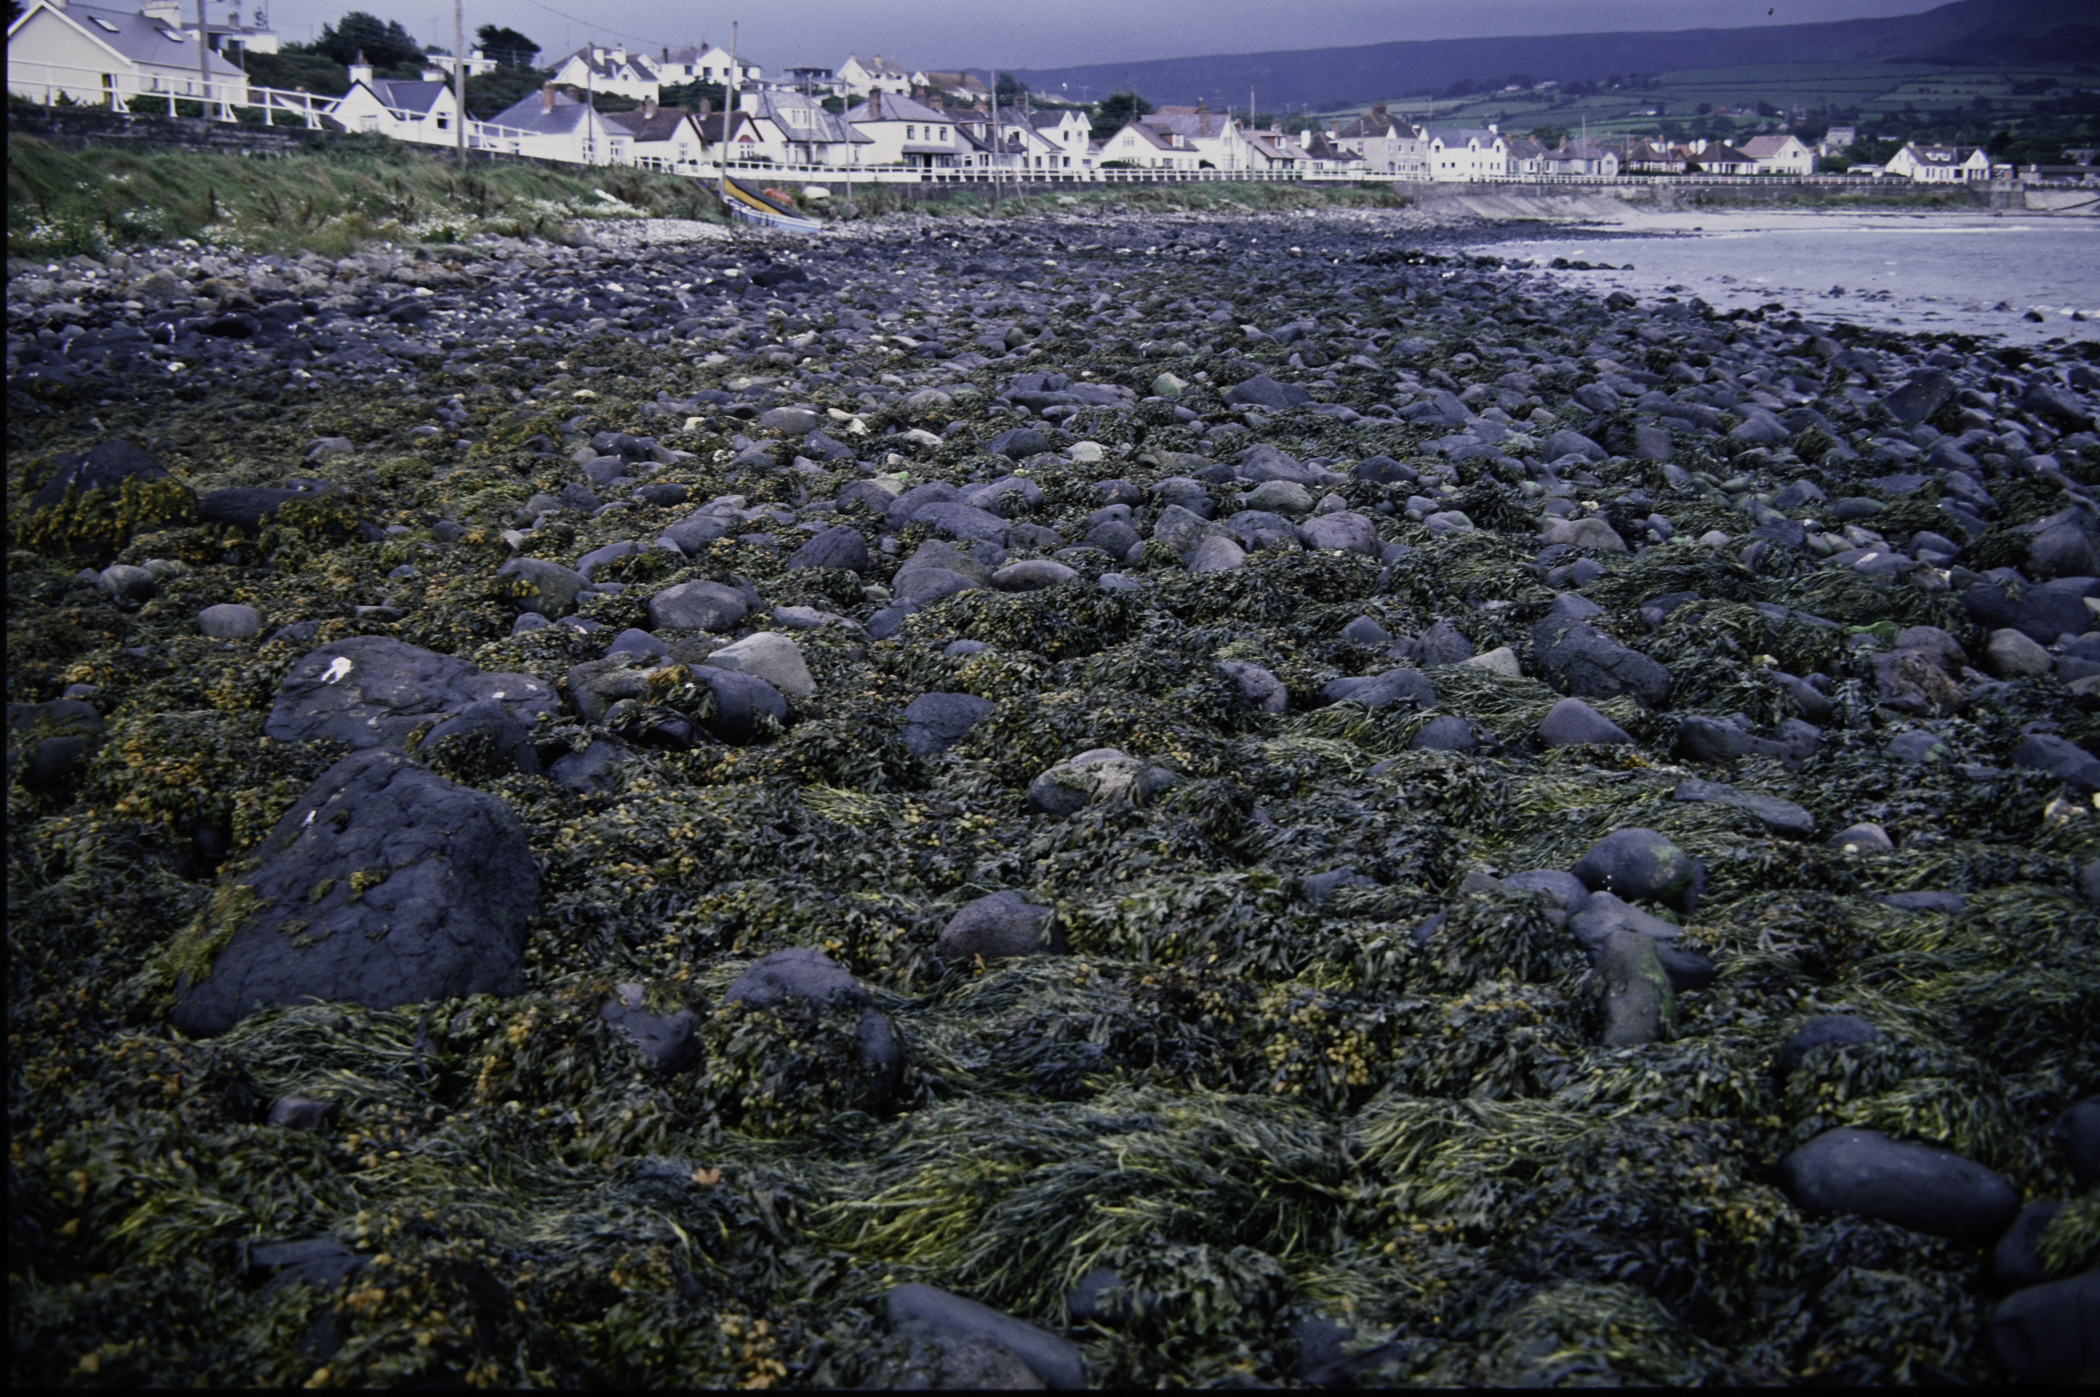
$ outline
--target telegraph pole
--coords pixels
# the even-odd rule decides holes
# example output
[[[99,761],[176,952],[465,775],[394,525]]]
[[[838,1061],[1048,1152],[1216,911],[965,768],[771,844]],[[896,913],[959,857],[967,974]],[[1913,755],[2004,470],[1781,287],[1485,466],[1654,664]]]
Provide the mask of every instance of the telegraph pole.
[[[200,107],[200,116],[209,118],[209,104],[210,84],[208,60],[209,48],[205,0],[198,0]]]
[[[457,111],[455,117],[457,128],[457,157],[460,168],[463,173],[466,165],[466,132],[467,112],[465,100],[465,77],[466,51],[464,45],[463,0],[455,0],[455,51],[454,86]]]
[[[990,122],[988,131],[991,147],[992,200],[996,206],[1000,195],[1001,163],[1004,142],[999,125],[999,113],[996,70],[987,70],[990,90],[989,95]]]
[[[722,165],[722,174],[720,196],[726,208],[728,201],[727,191],[729,182],[728,166],[735,115],[738,103],[740,84],[737,54],[738,42],[738,24],[733,20],[732,27],[731,63],[725,86],[725,108],[720,146]]]

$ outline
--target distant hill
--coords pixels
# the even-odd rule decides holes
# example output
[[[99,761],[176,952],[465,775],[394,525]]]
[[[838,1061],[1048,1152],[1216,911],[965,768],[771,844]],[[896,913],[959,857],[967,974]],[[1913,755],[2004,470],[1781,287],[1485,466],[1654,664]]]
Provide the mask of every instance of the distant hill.
[[[1958,0],[1918,15],[1767,27],[1390,42],[1360,46],[1214,56],[1017,71],[1033,90],[1098,98],[1118,89],[1134,89],[1155,102],[1241,103],[1251,84],[1264,111],[1294,105],[1330,108],[1411,94],[1436,93],[1465,78],[1499,83],[1514,75],[1565,82],[1602,79],[1616,73],[1655,73],[1705,68],[1803,62],[1918,61],[1962,63],[2100,62],[2100,16],[2091,0]]]

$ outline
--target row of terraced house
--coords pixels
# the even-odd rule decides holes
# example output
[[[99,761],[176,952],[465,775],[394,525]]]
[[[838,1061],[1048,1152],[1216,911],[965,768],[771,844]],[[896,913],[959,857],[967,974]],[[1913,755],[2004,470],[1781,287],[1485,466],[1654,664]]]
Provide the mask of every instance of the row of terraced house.
[[[486,122],[468,120],[465,143],[473,148],[573,163],[635,165],[694,174],[728,165],[1072,176],[1113,169],[1189,174],[1206,171],[1438,182],[1673,174],[1806,175],[1816,168],[1817,152],[1790,134],[1672,145],[1639,139],[1613,144],[1576,136],[1550,144],[1484,127],[1421,126],[1379,104],[1353,119],[1294,133],[1199,103],[1141,114],[1097,142],[1084,114],[1066,105],[992,102],[986,75],[910,69],[883,57],[792,67],[770,78],[763,66],[706,42],[654,53],[589,43],[554,63],[554,80]],[[276,36],[256,27],[183,24],[176,0],[146,0],[136,12],[61,0],[32,0],[9,28],[9,91],[35,100],[154,109],[154,103],[203,102],[207,110],[262,109],[264,118],[445,146],[461,141],[451,55],[434,54],[416,79],[382,79],[362,60],[350,66],[344,96],[321,97],[253,88],[237,62],[242,51],[275,51]],[[1998,173],[1980,150],[1907,145],[1884,172],[1926,182],[1984,180]],[[665,105],[664,88],[716,85],[730,94],[729,110]],[[607,95],[641,103],[634,111],[607,111],[598,104]],[[464,61],[470,77],[495,65],[476,51]]]

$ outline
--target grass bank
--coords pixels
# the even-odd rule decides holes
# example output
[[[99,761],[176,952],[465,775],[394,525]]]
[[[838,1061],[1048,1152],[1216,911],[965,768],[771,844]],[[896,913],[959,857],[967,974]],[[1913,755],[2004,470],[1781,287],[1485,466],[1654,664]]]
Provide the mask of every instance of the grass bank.
[[[8,137],[8,253],[45,258],[167,243],[186,238],[255,252],[345,254],[370,241],[452,242],[483,232],[520,236],[557,234],[562,224],[580,218],[669,217],[722,220],[716,199],[695,179],[624,168],[572,168],[517,161],[474,163],[463,174],[450,157],[376,136],[345,136],[281,158],[129,147],[65,149],[24,134]]]

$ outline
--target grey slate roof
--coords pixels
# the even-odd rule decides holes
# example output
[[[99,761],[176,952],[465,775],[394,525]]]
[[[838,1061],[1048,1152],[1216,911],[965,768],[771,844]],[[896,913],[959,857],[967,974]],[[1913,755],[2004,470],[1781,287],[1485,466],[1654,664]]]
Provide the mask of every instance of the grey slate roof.
[[[136,63],[196,72],[198,59],[194,41],[178,36],[170,39],[167,27],[138,13],[108,9],[74,3],[51,13],[73,21],[90,35]],[[241,70],[216,51],[209,56],[209,69],[212,79],[239,79],[244,76]]]

